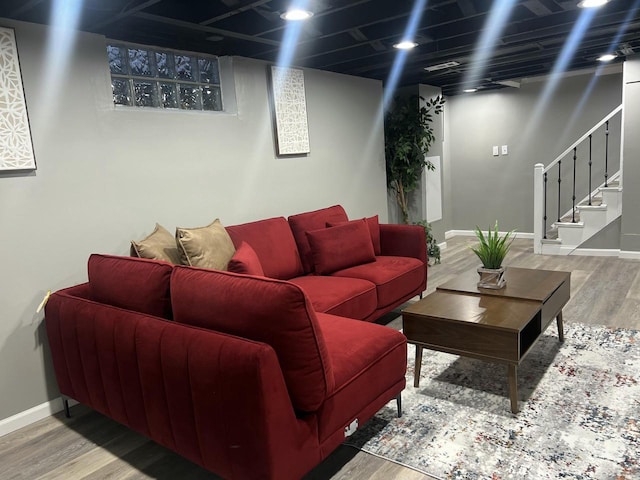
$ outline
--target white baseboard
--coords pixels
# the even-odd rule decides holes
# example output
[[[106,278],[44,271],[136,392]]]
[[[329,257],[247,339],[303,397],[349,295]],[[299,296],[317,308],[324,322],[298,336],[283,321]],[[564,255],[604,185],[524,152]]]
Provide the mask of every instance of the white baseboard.
[[[622,258],[620,255],[621,253],[619,249],[601,249],[581,248],[577,248],[569,255],[588,256],[597,256],[618,257]],[[636,257],[640,259],[640,256]]]
[[[55,398],[57,399],[46,402],[24,411],[7,418],[0,420],[0,437],[13,432],[61,411],[63,410],[63,406],[62,397]],[[70,399],[68,404],[72,406],[78,403]]]
[[[476,235],[473,230],[450,230],[445,232],[445,240],[456,236],[468,236],[475,237]],[[534,239],[534,233],[520,232],[515,232],[514,235],[515,238],[526,239]],[[499,232],[500,236],[505,234],[508,232]]]
[[[446,242],[442,242],[438,244],[437,244],[440,249],[443,250],[447,248],[447,242],[445,241]]]
[[[625,259],[640,259],[640,252],[636,251],[622,251],[622,249],[619,253],[619,257]]]

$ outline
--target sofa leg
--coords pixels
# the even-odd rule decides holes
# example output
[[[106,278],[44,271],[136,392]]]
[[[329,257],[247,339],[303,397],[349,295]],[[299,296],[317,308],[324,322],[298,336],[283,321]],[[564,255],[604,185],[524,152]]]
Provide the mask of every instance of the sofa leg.
[[[419,298],[422,299],[423,299],[423,293],[420,293]]]
[[[396,398],[397,408],[398,413],[398,417],[399,419],[402,415],[402,409],[401,392]]]
[[[65,415],[66,418],[71,418],[69,404],[69,399],[65,396],[63,394],[62,398]]]

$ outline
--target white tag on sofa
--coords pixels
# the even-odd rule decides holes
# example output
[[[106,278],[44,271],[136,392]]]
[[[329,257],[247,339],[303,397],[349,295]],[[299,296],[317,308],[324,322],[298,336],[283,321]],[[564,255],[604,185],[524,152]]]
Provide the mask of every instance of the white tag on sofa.
[[[356,419],[352,421],[349,425],[344,428],[344,434],[345,438],[349,437],[350,436],[354,433],[355,433],[358,428],[358,420],[356,417]]]

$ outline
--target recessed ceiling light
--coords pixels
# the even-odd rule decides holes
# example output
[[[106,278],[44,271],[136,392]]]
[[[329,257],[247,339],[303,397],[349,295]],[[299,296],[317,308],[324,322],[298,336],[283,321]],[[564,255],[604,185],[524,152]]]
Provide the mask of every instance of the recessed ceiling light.
[[[415,42],[409,40],[405,40],[400,42],[393,45],[394,48],[404,50],[409,50],[414,48],[419,45]]]
[[[614,54],[606,54],[597,58],[598,61],[604,62],[608,62],[614,60],[617,56]]]
[[[463,92],[466,93],[473,93],[477,92],[478,89],[476,88],[467,88],[469,89],[464,89]]]
[[[610,1],[611,0],[583,0],[578,3],[578,7],[583,8],[591,8],[600,7],[604,5]]]
[[[280,15],[281,18],[288,21],[297,21],[309,19],[313,16],[313,12],[305,10],[299,9],[291,9]]]

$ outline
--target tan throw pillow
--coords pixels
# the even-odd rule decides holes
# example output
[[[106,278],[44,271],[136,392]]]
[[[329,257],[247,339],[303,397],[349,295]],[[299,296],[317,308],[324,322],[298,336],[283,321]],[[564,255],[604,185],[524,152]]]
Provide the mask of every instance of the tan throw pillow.
[[[176,242],[178,246],[181,259],[184,264],[197,267],[221,270],[226,270],[229,262],[235,252],[235,248],[229,235],[218,218],[212,223],[206,227],[192,228],[176,228]]]
[[[154,231],[144,239],[139,241],[131,241],[132,250],[138,257],[142,258],[166,261],[176,265],[181,263],[175,238],[170,232],[160,225],[157,222]]]

